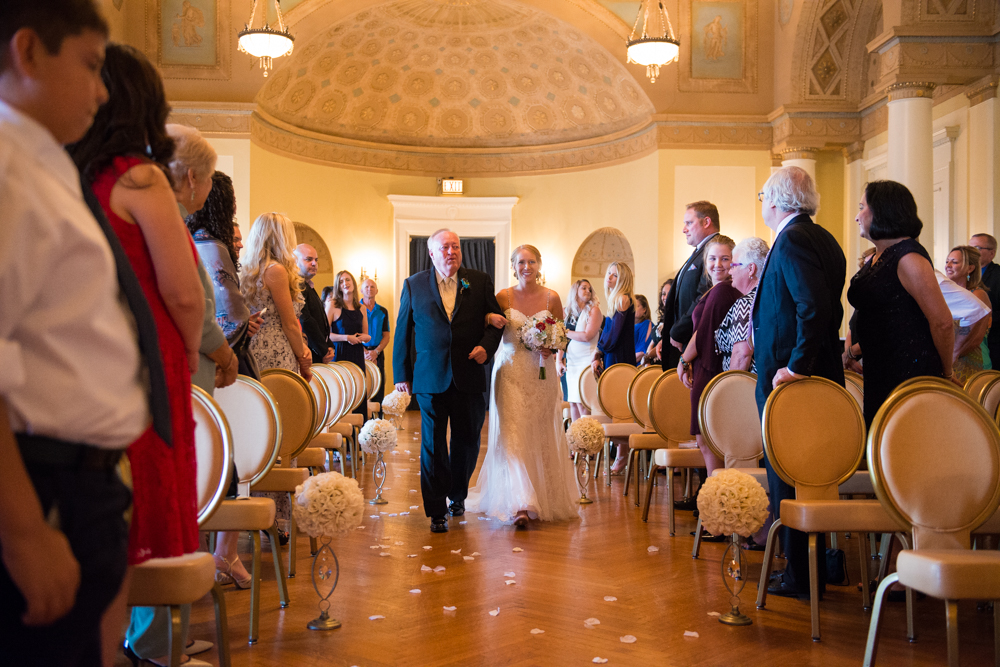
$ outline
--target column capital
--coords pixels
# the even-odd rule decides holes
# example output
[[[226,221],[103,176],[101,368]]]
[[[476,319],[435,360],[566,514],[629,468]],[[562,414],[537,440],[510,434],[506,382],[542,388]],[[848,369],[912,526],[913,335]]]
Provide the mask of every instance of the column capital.
[[[771,155],[771,167],[782,167],[782,155],[773,153]]]
[[[930,98],[933,90],[937,84],[933,82],[926,82],[906,81],[892,84],[886,87],[886,92],[890,102],[903,99],[920,98]]]
[[[842,149],[846,162],[849,164],[861,159],[863,158],[864,142],[858,141],[846,146]]]
[[[800,159],[817,160],[817,153],[816,149],[807,147],[789,147],[779,151],[782,161]]]
[[[970,106],[974,106],[997,96],[998,83],[1000,79],[997,74],[992,74],[976,81],[969,85],[965,93],[970,101]]]

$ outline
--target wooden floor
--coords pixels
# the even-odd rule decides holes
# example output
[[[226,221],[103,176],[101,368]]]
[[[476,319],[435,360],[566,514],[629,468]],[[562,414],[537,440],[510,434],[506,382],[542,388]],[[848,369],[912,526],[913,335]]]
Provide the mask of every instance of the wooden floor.
[[[330,612],[344,627],[330,632],[308,631],[305,623],[317,616],[317,597],[311,585],[308,538],[299,538],[298,577],[289,580],[291,605],[282,611],[265,540],[260,641],[248,646],[249,591],[226,589],[233,666],[322,665],[580,665],[605,657],[610,665],[860,665],[870,616],[862,611],[858,582],[857,540],[843,540],[852,585],[829,588],[821,606],[823,641],[811,642],[809,602],[772,597],[763,611],[754,606],[762,552],[750,552],[751,578],[744,592],[742,608],[754,621],[750,627],[726,627],[709,613],[729,611],[720,568],[724,544],[704,544],[701,559],[691,559],[693,520],[690,512],[679,512],[677,536],[669,538],[664,503],[665,484],[657,487],[648,524],[641,521],[640,511],[622,497],[622,477],[614,477],[611,488],[599,479],[593,504],[581,507],[580,521],[534,525],[521,532],[471,514],[452,522],[449,534],[433,535],[419,505],[419,417],[411,411],[399,439],[398,454],[388,457],[387,505],[367,507],[362,527],[334,541],[342,572]],[[939,665],[945,663],[944,604],[930,598],[916,602],[918,642],[906,642],[903,604],[891,604],[884,615],[880,665]],[[974,604],[960,605],[962,665],[986,665],[993,661],[992,614],[978,612]],[[194,607],[191,635],[214,640],[214,619],[209,599]],[[374,496],[369,467],[361,482],[367,499]],[[422,565],[447,568],[441,573],[421,572]],[[197,656],[217,664],[214,652]],[[633,644],[619,640],[628,634],[637,638]],[[584,626],[593,617],[601,624]]]

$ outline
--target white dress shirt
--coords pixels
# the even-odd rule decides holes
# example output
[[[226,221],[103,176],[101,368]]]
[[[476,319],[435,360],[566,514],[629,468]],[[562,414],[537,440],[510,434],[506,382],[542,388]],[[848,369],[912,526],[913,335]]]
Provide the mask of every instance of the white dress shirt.
[[[447,277],[442,274],[435,268],[435,272],[437,280],[437,284],[444,308],[449,321],[452,319],[457,293],[457,273],[451,277]]]
[[[42,125],[0,101],[0,270],[0,395],[6,400],[12,430],[113,449],[127,448],[142,432],[150,420],[134,323],[119,293],[114,259],[105,237],[83,199],[78,172],[65,150]]]

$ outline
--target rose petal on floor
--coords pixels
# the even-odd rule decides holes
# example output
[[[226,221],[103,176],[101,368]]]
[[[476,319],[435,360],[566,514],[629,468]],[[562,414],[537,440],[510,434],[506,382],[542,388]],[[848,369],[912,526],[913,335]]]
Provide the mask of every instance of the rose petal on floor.
[[[360,525],[356,527],[356,529],[361,530],[365,529],[367,527],[363,525]]]
[[[530,634],[536,635],[545,633],[543,632],[545,631],[537,628],[535,628],[530,631]]]
[[[511,550],[515,553],[523,552],[523,549],[519,547],[515,547]]]
[[[708,612],[708,615],[712,617],[718,617],[722,615],[718,612],[713,612],[715,611],[711,612]]]
[[[471,556],[463,556],[464,561],[469,562],[471,562],[475,560],[475,558]]]
[[[380,518],[379,515],[375,514],[377,515],[370,515],[370,518],[376,520]]]
[[[405,516],[410,514],[410,512],[409,511],[399,512],[400,517],[401,516]]]
[[[412,594],[420,594],[422,590],[418,589],[411,589],[409,592]]]
[[[456,611],[457,607],[455,606],[444,606],[442,610],[450,612],[452,611]]]
[[[646,549],[648,553],[655,553],[659,551],[659,547],[654,546],[650,546]]]
[[[432,570],[433,569],[426,565],[422,565],[421,567],[421,571],[424,572],[431,572]]]
[[[607,663],[609,659],[607,658],[606,658],[597,657],[593,658],[592,662],[596,664],[603,664]]]
[[[386,617],[382,615],[371,615],[373,616],[369,616],[369,620],[375,621],[374,620],[384,619]]]
[[[397,516],[397,513],[391,513],[387,515],[393,517]]]
[[[489,611],[489,615],[494,616],[498,616],[499,612],[500,612],[500,608],[499,607],[495,610],[493,610]]]
[[[634,643],[638,640],[635,636],[631,635],[627,635],[620,637],[620,642],[628,644]]]
[[[459,525],[466,525],[467,523],[468,522],[464,520],[459,522]]]
[[[419,506],[410,506],[409,509],[412,510],[419,509]]]
[[[474,552],[470,555],[473,557],[478,557],[482,555],[478,552]]]
[[[584,621],[585,626],[593,626],[600,625],[600,621],[596,618],[589,618]]]
[[[368,547],[371,549],[376,549],[380,548],[380,545],[376,545],[378,544]]]
[[[416,489],[412,489],[408,491],[411,493],[417,493],[417,490]]]
[[[456,555],[461,554],[461,549],[456,549],[458,550],[451,550],[451,553]]]
[[[505,585],[512,585],[516,584],[516,581],[512,579],[510,579],[505,581]]]
[[[434,548],[431,546],[423,546],[422,548],[425,550],[431,550]]]
[[[699,633],[695,631],[685,631],[683,636],[685,637],[698,638],[700,637]]]
[[[381,552],[379,555],[382,557],[388,556],[392,555],[388,552]]]
[[[613,602],[617,601],[617,597],[613,596],[604,596],[603,600],[609,602]]]
[[[447,569],[443,566],[437,566],[434,568],[434,572],[439,573],[443,572]]]
[[[395,541],[393,545],[400,546],[404,545],[404,542],[402,541]]]
[[[515,572],[511,571],[509,572],[505,572],[504,575],[505,577],[512,578],[516,576]]]
[[[416,558],[417,556],[417,554],[407,554],[407,557],[410,558]]]

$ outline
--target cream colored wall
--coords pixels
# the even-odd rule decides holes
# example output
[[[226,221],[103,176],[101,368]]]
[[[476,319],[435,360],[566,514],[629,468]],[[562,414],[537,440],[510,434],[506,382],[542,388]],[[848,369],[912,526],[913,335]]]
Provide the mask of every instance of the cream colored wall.
[[[250,187],[251,169],[251,143],[249,139],[218,138],[208,137],[208,141],[215,149],[219,157],[217,165],[217,169],[229,175],[233,182],[237,203],[237,222],[245,233],[249,230],[251,219]]]

